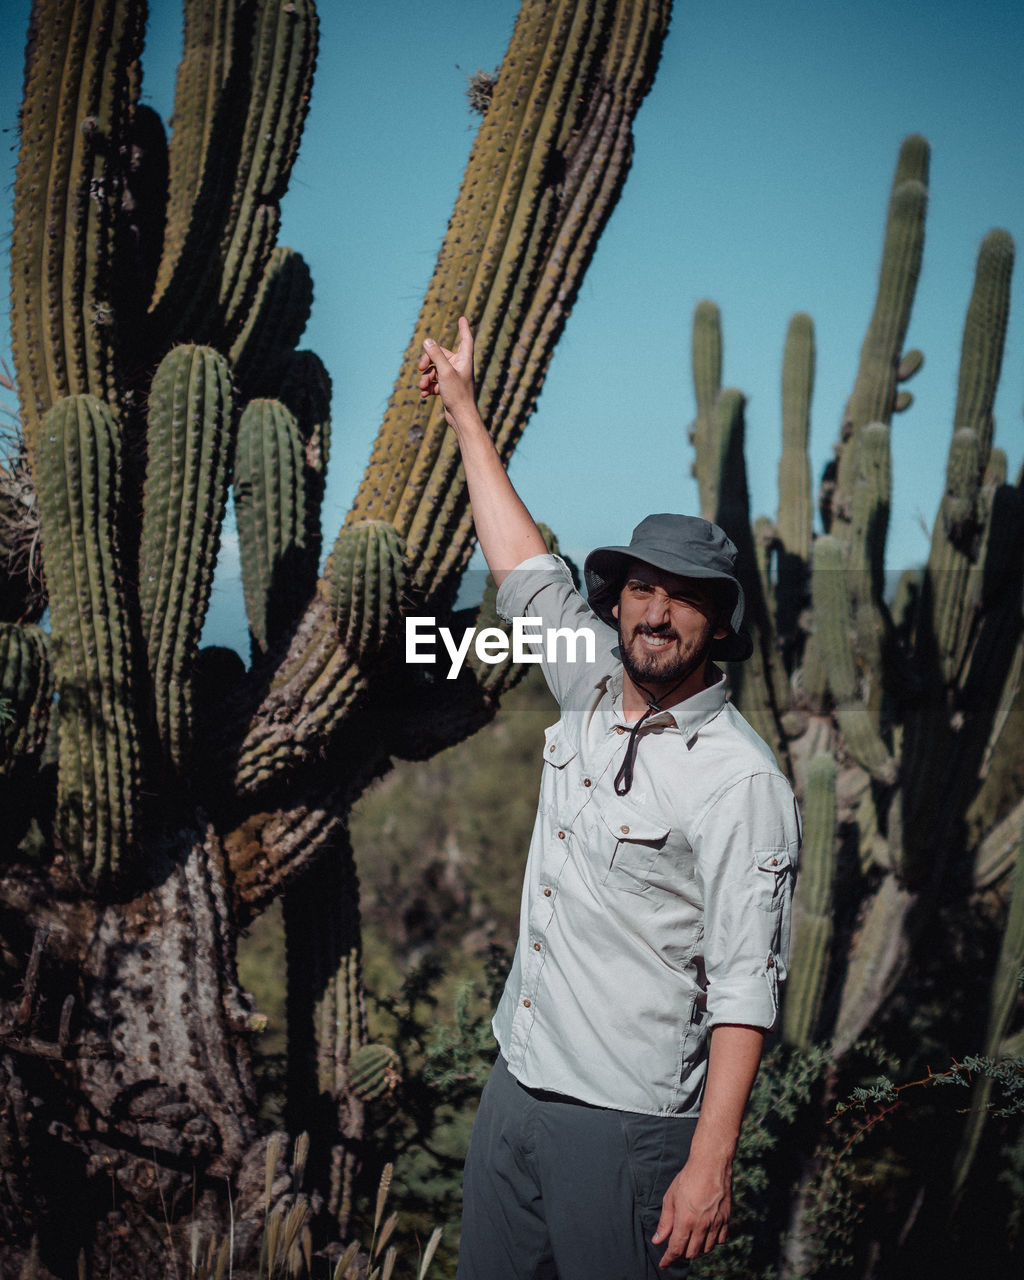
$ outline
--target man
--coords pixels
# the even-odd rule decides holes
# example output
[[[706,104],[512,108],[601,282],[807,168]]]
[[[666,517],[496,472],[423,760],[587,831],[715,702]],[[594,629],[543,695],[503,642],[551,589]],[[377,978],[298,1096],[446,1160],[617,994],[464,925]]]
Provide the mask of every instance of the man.
[[[784,977],[800,822],[791,790],[770,752],[725,698],[723,675],[711,659],[743,660],[752,650],[742,624],[743,593],[734,573],[735,547],[716,525],[682,515],[654,515],[637,525],[629,545],[599,548],[585,561],[589,608],[515,493],[475,406],[470,325],[462,318],[456,352],[426,341],[420,363],[422,397],[438,394],[460,446],[480,545],[499,588],[502,615],[540,617],[545,627],[592,627],[599,637],[596,662],[544,661],[544,671],[562,717],[545,735],[539,808],[525,874],[518,948],[493,1025],[501,1053],[483,1094],[466,1164],[459,1280],[618,1280],[686,1274],[690,1260],[725,1240],[730,1213],[731,1169],[743,1114]]]

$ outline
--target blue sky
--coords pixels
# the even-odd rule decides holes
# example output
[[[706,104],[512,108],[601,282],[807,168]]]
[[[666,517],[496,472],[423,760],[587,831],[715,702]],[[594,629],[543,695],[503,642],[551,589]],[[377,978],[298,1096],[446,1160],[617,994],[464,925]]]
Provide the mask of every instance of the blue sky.
[[[691,316],[698,299],[712,297],[723,310],[725,381],[748,395],[748,459],[754,515],[775,513],[781,357],[788,318],[797,309],[812,314],[818,341],[811,452],[815,478],[829,458],[874,299],[888,189],[901,138],[919,131],[932,143],[931,195],[923,271],[907,343],[925,350],[926,366],[910,385],[916,404],[893,424],[894,502],[887,561],[893,570],[922,562],[942,485],[963,323],[978,245],[989,228],[1002,225],[1024,244],[1024,114],[1020,89],[1024,6],[1009,0],[772,0],[725,0],[697,5],[678,0],[655,84],[637,119],[634,167],[590,270],[511,470],[524,499],[575,558],[600,542],[620,542],[647,511],[696,509],[687,428],[694,411],[689,359]],[[284,210],[282,239],[309,260],[317,294],[304,342],[324,358],[334,381],[332,460],[324,516],[328,544],[351,501],[402,359],[477,125],[462,96],[467,73],[500,63],[518,7],[514,0],[448,0],[442,21],[427,7],[402,0],[379,6],[322,0],[320,56],[310,118]],[[1018,278],[997,411],[997,436],[1015,473],[1024,454],[1024,310]],[[6,238],[27,0],[4,0],[5,34],[0,60]],[[145,97],[167,118],[180,39],[180,10],[172,0],[153,0],[145,64]],[[233,581],[229,541],[206,638],[244,644],[240,593]]]

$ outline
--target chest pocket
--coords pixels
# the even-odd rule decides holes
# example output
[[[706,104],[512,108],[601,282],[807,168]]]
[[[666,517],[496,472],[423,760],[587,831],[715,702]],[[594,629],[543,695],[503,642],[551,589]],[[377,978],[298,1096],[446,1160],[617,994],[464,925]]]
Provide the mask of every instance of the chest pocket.
[[[600,812],[602,832],[608,851],[608,860],[601,877],[602,883],[633,893],[643,893],[649,889],[651,872],[669,837],[670,829],[666,824],[645,816],[619,799],[603,802]]]

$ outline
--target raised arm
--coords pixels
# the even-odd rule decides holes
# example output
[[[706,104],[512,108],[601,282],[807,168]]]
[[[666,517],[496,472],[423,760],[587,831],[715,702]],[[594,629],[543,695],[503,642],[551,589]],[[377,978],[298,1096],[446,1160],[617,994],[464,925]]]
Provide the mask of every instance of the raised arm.
[[[547,550],[539,529],[511,483],[476,406],[473,377],[473,337],[466,317],[459,317],[459,347],[453,352],[441,347],[432,339],[424,340],[424,353],[419,359],[421,399],[440,394],[446,419],[456,436],[461,452],[477,535],[491,574],[499,585],[509,571],[526,559]]]

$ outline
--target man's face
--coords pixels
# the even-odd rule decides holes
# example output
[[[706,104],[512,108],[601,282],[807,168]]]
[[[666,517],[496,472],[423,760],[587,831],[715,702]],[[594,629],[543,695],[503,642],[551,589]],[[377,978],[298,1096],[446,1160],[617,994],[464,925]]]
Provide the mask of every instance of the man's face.
[[[712,640],[726,637],[729,628],[718,623],[713,590],[705,580],[677,576],[636,560],[630,565],[617,604],[612,611],[618,622],[622,660],[626,673],[636,684],[665,686],[675,684],[704,666]]]

